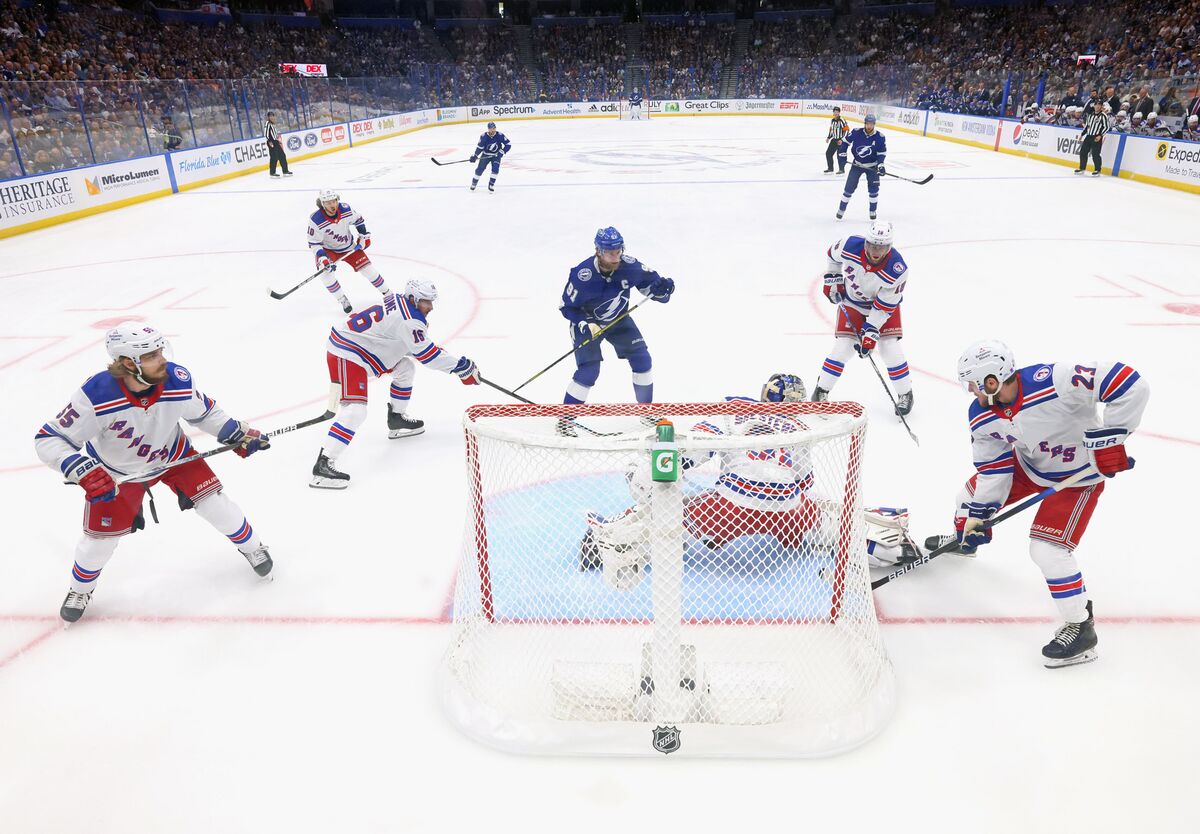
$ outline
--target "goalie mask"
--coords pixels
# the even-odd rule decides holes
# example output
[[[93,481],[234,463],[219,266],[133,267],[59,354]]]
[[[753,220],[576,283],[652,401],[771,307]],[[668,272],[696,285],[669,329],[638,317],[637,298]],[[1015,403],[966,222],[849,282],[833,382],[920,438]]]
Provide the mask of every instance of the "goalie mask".
[[[760,398],[761,402],[802,402],[806,400],[806,388],[801,378],[797,375],[776,373],[772,375],[762,387]]]

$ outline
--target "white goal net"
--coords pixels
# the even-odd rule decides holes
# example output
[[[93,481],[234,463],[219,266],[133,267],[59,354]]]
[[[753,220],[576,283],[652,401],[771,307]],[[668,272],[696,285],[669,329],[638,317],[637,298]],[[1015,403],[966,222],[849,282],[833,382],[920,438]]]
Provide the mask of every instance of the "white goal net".
[[[619,120],[641,120],[650,118],[650,102],[647,98],[642,100],[640,106],[631,106],[630,102],[628,98],[623,98],[618,101],[619,107]]]
[[[453,720],[468,734],[494,746],[518,752],[703,756],[815,756],[836,753],[862,743],[882,729],[893,709],[894,683],[872,602],[865,551],[861,475],[866,419],[857,403],[734,402],[697,404],[474,406],[464,416],[469,503],[454,601],[452,641],[439,676],[443,699]]]

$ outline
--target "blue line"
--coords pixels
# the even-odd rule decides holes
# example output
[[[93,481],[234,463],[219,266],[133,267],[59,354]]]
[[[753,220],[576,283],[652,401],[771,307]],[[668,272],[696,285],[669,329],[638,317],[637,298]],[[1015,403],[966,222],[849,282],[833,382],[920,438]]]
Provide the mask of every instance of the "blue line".
[[[1125,148],[1127,134],[1121,133],[1117,153],[1112,168],[1112,176],[1118,176]]]
[[[813,183],[832,183],[836,180],[815,178],[811,179],[670,181],[659,180],[645,181],[551,183],[509,184],[504,188],[519,189],[552,188],[652,186],[699,185],[703,186],[759,184],[766,185],[779,185]],[[284,189],[268,189],[251,190],[219,190],[195,189],[185,192],[189,195],[201,195],[218,196],[232,194],[253,194],[290,192],[307,193],[307,189],[294,188]],[[996,181],[1063,180],[1062,176],[1047,175],[1043,176],[1000,177],[960,177],[939,179],[940,183],[961,182]],[[388,187],[355,187],[356,191],[370,190],[391,191],[416,190],[466,190],[461,185],[413,185]]]
[[[926,137],[927,135],[927,130],[930,112],[927,108],[925,111],[925,118],[923,126],[921,136]]]
[[[166,155],[166,165],[173,194],[178,194],[179,190],[173,169],[173,165],[171,153],[167,151]]]

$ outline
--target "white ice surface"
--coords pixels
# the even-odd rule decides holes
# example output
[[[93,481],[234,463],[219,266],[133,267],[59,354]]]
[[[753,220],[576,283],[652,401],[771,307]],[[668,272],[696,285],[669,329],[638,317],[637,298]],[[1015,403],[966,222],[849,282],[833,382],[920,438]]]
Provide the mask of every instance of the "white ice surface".
[[[946,556],[876,593],[900,687],[898,712],[882,736],[853,754],[818,762],[707,762],[527,759],[496,753],[463,739],[437,709],[433,675],[449,631],[443,620],[458,553],[464,498],[461,410],[502,397],[421,369],[411,411],[429,426],[417,439],[385,440],[386,383],[373,383],[370,420],[341,462],[355,482],[344,494],[305,486],[323,431],[282,436],[272,451],[245,461],[223,456],[212,465],[274,552],[277,581],[258,584],[242,559],[198,518],[159,500],[161,523],[122,542],[82,623],[63,632],[57,618],[78,533],[81,496],[35,460],[31,437],[85,378],[103,367],[102,332],[120,319],[147,320],[171,335],[175,356],[230,413],[267,429],[321,412],[326,394],[325,337],[339,310],[316,281],[282,303],[266,296],[312,272],[303,232],[318,187],[331,185],[366,216],[375,241],[369,253],[394,289],[416,275],[436,280],[442,295],[431,318],[434,338],[502,384],[516,385],[570,346],[557,303],[568,268],[587,255],[597,226],[617,225],[632,254],[678,282],[670,305],[649,304],[636,315],[654,356],[659,401],[753,394],[772,371],[799,372],[811,387],[831,339],[832,310],[818,290],[826,245],[866,226],[865,182],[842,223],[833,220],[843,181],[824,176],[821,120],[714,118],[502,124],[514,145],[494,194],[466,191],[471,166],[434,167],[428,157],[465,158],[480,128],[442,127],[297,164],[292,180],[247,177],[0,242],[1,503],[8,542],[0,553],[0,832],[273,832],[747,830],[1196,832],[1200,821],[1190,796],[1200,735],[1200,608],[1193,583],[1199,549],[1187,520],[1200,449],[1194,364],[1200,333],[1199,203],[1197,197],[917,137],[889,134],[891,171],[937,177],[926,187],[886,179],[880,203],[911,269],[903,310],[916,388],[915,447],[896,420],[870,367],[852,360],[835,396],[865,402],[871,418],[866,476],[868,502],[910,506],[918,535],[943,531],[956,489],[970,471],[964,395],[950,380],[964,344],[987,335],[1008,340],[1021,363],[1113,357],[1135,366],[1154,387],[1142,430],[1128,442],[1138,469],[1109,483],[1079,554],[1098,620],[1100,661],[1048,672],[1038,658],[1058,619],[1026,547],[1027,520],[1013,520],[973,562]],[[593,401],[632,399],[627,365],[606,360]],[[526,389],[535,400],[559,401],[572,369],[569,360]],[[347,269],[338,275],[357,303],[377,296]]]

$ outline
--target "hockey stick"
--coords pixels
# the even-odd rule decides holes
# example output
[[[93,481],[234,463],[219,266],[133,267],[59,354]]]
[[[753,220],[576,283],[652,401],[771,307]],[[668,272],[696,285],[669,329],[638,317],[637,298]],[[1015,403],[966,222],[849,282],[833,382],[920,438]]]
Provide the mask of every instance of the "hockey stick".
[[[483,383],[525,404],[536,405],[533,401],[521,396],[514,391],[505,388],[479,375],[479,380]],[[597,437],[607,437],[618,436],[625,433],[621,432],[602,432],[591,428],[571,418],[571,425],[581,430],[590,435]]]
[[[883,377],[877,365],[874,360],[874,356],[868,353],[867,356],[887,394],[894,407],[894,410],[898,408],[898,404],[889,386]],[[905,427],[909,435],[919,447],[919,440],[909,426],[903,414],[899,414],[897,410],[897,415],[901,420]]]
[[[470,159],[464,159],[449,161],[440,161],[433,157],[430,157],[431,160],[435,165],[442,166],[457,164],[465,162],[470,162]]]
[[[1048,488],[984,521],[976,530],[986,530],[1028,509],[1061,490],[1072,487],[1085,479],[1097,475],[1096,469],[1089,465],[1079,472],[1060,483]],[[898,570],[872,582],[872,591],[943,554],[954,550],[960,543],[955,539],[927,553],[919,559],[904,565]],[[1130,470],[1136,461],[1130,459]]]
[[[607,325],[602,328],[593,336],[570,350],[515,388],[512,393],[514,394],[532,382],[583,347],[600,338],[607,331],[651,299],[647,298],[631,307]]]
[[[273,290],[270,291],[270,296],[277,300],[285,298],[312,280],[333,269],[335,264],[331,263],[305,279],[290,289],[282,293],[279,293]]]
[[[178,466],[195,461],[211,457],[238,448],[241,443],[223,445],[210,450],[183,458],[146,473],[137,473],[118,480],[117,484],[125,483],[135,478],[140,481],[157,477]],[[322,415],[287,426],[263,433],[263,436],[271,437],[305,428],[332,419],[336,413],[332,411],[326,411]]]
[[[920,180],[912,179],[902,176],[894,174],[885,170],[884,175],[899,179],[919,185],[923,185],[928,183],[934,178],[934,174],[929,174],[924,178]]]

